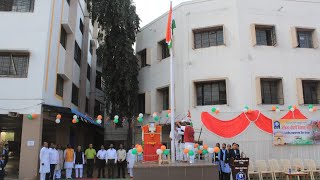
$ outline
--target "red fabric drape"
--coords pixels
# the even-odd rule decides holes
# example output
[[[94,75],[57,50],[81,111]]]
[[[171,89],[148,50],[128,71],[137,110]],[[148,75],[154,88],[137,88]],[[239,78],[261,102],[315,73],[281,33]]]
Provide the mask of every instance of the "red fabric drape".
[[[307,117],[302,114],[300,110],[296,109],[292,112],[293,111],[290,111],[283,117],[280,119],[307,119]]]
[[[157,161],[159,156],[156,154],[156,150],[159,149],[160,149],[161,145],[161,144],[152,145],[148,144],[145,144],[144,147],[143,161]]]
[[[262,130],[268,133],[272,133],[272,120],[263,115],[260,111],[253,111],[250,113],[242,113],[234,119],[225,121],[221,121],[221,120],[214,117],[207,112],[203,112],[201,116],[202,122],[207,129],[212,132],[222,137],[227,138],[231,138],[236,136],[243,132],[248,126],[249,126],[250,122],[254,122],[258,128],[259,127]]]

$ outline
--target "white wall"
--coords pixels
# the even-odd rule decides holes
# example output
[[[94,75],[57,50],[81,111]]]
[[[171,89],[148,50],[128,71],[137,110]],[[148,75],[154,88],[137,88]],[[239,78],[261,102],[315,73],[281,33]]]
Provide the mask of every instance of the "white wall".
[[[28,74],[28,78],[0,78],[0,84],[3,86],[0,89],[0,114],[5,114],[9,111],[15,111],[21,113],[40,113],[40,108],[39,103],[43,102],[43,92],[45,76],[45,67],[47,59],[48,59],[46,55],[48,45],[49,29],[51,14],[51,1],[36,1],[33,13],[5,12],[0,12],[1,31],[0,36],[0,50],[4,51],[7,50],[28,50],[30,54]]]
[[[190,109],[196,132],[196,139],[198,139],[200,129],[203,128],[201,139],[212,146],[217,142],[238,142],[245,153],[254,159],[283,158],[292,158],[296,157],[320,159],[320,153],[313,150],[320,146],[286,147],[273,147],[272,142],[272,136],[260,131],[255,125],[251,125],[244,133],[235,138],[229,139],[223,139],[210,132],[203,127],[200,118],[201,112],[210,112],[213,106],[194,106],[194,86],[193,81],[216,78],[227,78],[228,88],[228,105],[216,106],[223,112],[216,117],[223,119],[232,119],[240,113],[245,105],[260,110],[270,118],[276,119],[281,118],[283,114],[275,114],[268,112],[272,107],[268,105],[257,105],[255,77],[260,76],[275,76],[283,78],[283,87],[285,102],[281,109],[286,110],[289,105],[297,104],[296,78],[320,78],[319,67],[320,49],[292,49],[290,27],[295,25],[318,28],[318,22],[320,3],[297,2],[293,1],[265,0],[256,1],[252,0],[237,1],[233,0],[208,0],[188,2],[184,3],[175,8],[174,13],[177,27],[174,32],[174,47],[176,107],[177,115],[185,116]],[[168,58],[161,61],[157,60],[157,42],[164,39],[167,18],[165,14],[143,28],[137,36],[137,52],[146,48],[151,48],[152,55],[152,66],[141,68],[139,76],[140,93],[152,91],[151,111],[156,111],[156,89],[169,84],[170,71]],[[226,30],[226,46],[222,46],[199,49],[193,49],[193,36],[192,29],[212,26],[224,25]],[[278,45],[274,47],[252,47],[250,25],[251,23],[264,24],[274,24],[276,28]],[[309,114],[306,106],[298,106],[307,117],[319,117],[320,113]],[[276,11],[282,7],[282,11]]]

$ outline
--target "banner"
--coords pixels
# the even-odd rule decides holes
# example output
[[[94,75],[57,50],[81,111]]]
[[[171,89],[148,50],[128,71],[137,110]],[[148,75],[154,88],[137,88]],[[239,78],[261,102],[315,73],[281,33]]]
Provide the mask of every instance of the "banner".
[[[320,120],[314,120],[292,119],[280,119],[282,120],[277,120],[273,121],[273,144],[277,146],[278,145],[305,145],[320,144]]]

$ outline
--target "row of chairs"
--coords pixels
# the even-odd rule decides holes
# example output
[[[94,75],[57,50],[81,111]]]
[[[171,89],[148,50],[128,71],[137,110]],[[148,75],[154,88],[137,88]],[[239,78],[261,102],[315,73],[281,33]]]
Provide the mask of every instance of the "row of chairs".
[[[282,159],[279,161],[276,159],[272,159],[267,161],[263,160],[258,160],[254,163],[250,162],[249,167],[248,178],[249,180],[252,175],[254,180],[257,175],[260,179],[258,180],[263,180],[265,176],[266,177],[271,177],[272,180],[283,179],[287,178],[285,176],[284,178],[284,173],[289,171],[290,168],[292,171],[296,171],[300,170],[303,172],[308,173],[311,179],[312,180],[318,180],[320,179],[320,170],[317,166],[314,160],[310,159],[305,159],[304,162],[300,159],[294,159],[292,162],[288,159]]]

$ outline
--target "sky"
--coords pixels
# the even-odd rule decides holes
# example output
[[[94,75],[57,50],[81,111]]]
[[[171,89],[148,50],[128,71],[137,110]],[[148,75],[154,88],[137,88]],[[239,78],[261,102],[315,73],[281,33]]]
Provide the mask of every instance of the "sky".
[[[135,2],[137,10],[137,14],[138,14],[141,20],[140,25],[140,27],[142,27],[149,23],[169,10],[170,6],[170,0],[132,0]],[[190,0],[173,0],[173,7],[176,6],[181,3]]]

